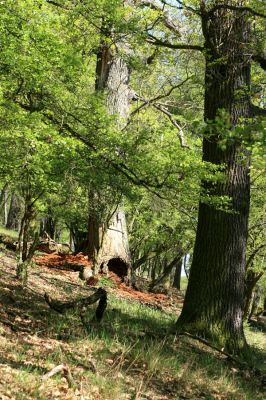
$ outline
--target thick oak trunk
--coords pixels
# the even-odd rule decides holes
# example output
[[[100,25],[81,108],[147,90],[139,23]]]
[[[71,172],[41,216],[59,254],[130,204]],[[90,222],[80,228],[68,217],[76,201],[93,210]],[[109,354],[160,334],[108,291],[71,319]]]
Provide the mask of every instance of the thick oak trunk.
[[[241,137],[236,133],[222,145],[223,129],[232,130],[250,116],[250,106],[249,91],[250,85],[249,24],[245,13],[220,9],[212,15],[205,13],[202,18],[205,41],[206,68],[205,83],[205,118],[207,129],[203,142],[203,160],[221,167],[224,171],[225,178],[222,182],[216,181],[202,183],[204,194],[211,196],[229,196],[231,200],[231,212],[220,209],[206,202],[200,202],[199,209],[197,233],[187,291],[182,312],[177,324],[178,328],[209,337],[232,351],[237,351],[245,345],[242,320],[244,293],[245,261],[249,208],[250,189],[249,172],[249,154],[243,147]],[[214,122],[217,117],[221,119],[222,125]]]

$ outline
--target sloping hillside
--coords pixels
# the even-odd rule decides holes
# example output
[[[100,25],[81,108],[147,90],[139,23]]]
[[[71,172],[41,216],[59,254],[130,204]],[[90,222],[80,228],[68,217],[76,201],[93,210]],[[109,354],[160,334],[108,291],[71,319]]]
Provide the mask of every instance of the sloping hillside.
[[[257,369],[266,370],[265,346],[266,342],[265,335],[258,331],[247,329],[247,336],[253,350],[249,356],[256,370],[233,361],[205,345],[187,337],[176,337],[170,333],[177,315],[182,305],[182,296],[171,296],[140,293],[127,287],[116,277],[100,277],[96,285],[106,288],[108,295],[108,305],[101,323],[91,322],[96,306],[91,307],[82,320],[78,309],[63,315],[51,310],[44,300],[44,292],[49,293],[53,298],[64,300],[86,297],[91,294],[91,287],[84,284],[78,277],[78,272],[65,268],[66,264],[81,263],[81,259],[60,259],[54,255],[54,265],[44,254],[37,260],[38,264],[31,270],[27,288],[21,287],[15,276],[16,260],[14,254],[5,250],[0,256],[0,297],[1,301],[0,322],[0,399],[107,399],[113,400],[128,399],[148,400],[185,399],[264,399],[265,377]]]

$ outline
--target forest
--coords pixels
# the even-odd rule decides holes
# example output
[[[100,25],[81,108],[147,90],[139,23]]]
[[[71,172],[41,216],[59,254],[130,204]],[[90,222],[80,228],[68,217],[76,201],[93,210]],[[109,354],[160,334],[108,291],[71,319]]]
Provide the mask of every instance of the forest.
[[[266,387],[266,117],[266,0],[0,0],[0,337],[0,399],[161,400],[195,399],[264,400]]]

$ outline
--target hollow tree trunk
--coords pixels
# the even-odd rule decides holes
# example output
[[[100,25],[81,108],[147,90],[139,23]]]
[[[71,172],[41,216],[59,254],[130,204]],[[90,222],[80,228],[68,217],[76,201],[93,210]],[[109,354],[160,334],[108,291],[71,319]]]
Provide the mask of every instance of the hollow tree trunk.
[[[107,268],[109,260],[116,258],[124,262],[128,269],[128,273],[127,280],[130,280],[131,270],[131,259],[129,251],[129,247],[126,220],[125,214],[122,207],[114,206],[113,215],[109,222],[103,221],[100,216],[95,213],[96,206],[93,197],[93,193],[90,193],[89,207],[92,211],[89,216],[89,224],[88,229],[89,233],[88,254],[93,259],[96,269],[103,265]],[[120,130],[123,127],[128,116],[130,95],[130,90],[128,86],[129,76],[129,70],[124,60],[118,55],[111,52],[110,46],[103,43],[100,48],[97,55],[96,76],[96,91],[105,91],[107,99],[106,101],[109,114],[117,115],[117,125]]]
[[[177,322],[177,328],[208,337],[216,341],[231,351],[239,351],[245,344],[242,319],[244,294],[245,262],[250,192],[249,169],[249,154],[242,145],[240,135],[233,129],[251,115],[249,94],[250,82],[250,59],[249,55],[250,29],[247,15],[243,12],[220,9],[211,14],[202,8],[202,23],[205,42],[206,71],[205,78],[205,120],[207,124],[207,130],[203,140],[203,160],[222,167],[225,174],[225,181],[202,182],[203,189],[211,196],[230,196],[232,212],[227,212],[201,201],[199,207],[197,232],[188,286],[181,315]],[[227,140],[223,148],[220,143],[223,133],[222,129],[231,130],[233,138]],[[214,122],[215,118],[220,118],[220,124]]]

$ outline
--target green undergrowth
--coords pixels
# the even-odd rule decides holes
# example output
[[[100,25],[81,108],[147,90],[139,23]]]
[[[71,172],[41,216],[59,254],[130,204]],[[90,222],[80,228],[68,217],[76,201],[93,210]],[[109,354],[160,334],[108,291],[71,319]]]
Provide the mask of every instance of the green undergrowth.
[[[6,236],[12,239],[17,240],[19,235],[17,231],[8,229],[0,225],[0,236]]]
[[[2,306],[0,310],[0,399],[51,400],[57,399],[110,400],[175,400],[183,399],[232,400],[261,400],[265,398],[262,373],[266,371],[265,347],[266,343],[265,333],[246,327],[246,335],[250,345],[249,366],[245,367],[229,360],[222,354],[190,338],[172,334],[177,315],[173,312],[160,310],[155,307],[142,304],[136,299],[125,299],[113,287],[109,289],[109,282],[104,282],[108,292],[108,305],[101,323],[92,322],[96,306],[90,308],[82,322],[78,310],[62,315],[51,310],[44,301],[43,296],[44,291],[50,292],[53,297],[62,299],[84,297],[88,288],[79,285],[72,278],[78,273],[56,274],[37,267],[31,275],[31,282],[28,288],[23,288],[13,279],[14,259],[5,257],[0,259],[0,299]],[[74,384],[71,388],[61,372],[43,381],[43,376],[60,364],[64,364],[71,373]],[[10,320],[18,329],[11,329],[1,321]],[[259,375],[252,367],[263,371]]]
[[[243,369],[205,346],[185,337],[176,337],[170,334],[177,316],[168,314],[136,302],[109,296],[108,305],[105,315],[101,323],[90,322],[94,312],[93,307],[87,316],[87,321],[82,325],[79,315],[70,312],[65,315],[60,315],[50,310],[43,317],[44,329],[31,334],[22,333],[16,334],[8,334],[1,328],[1,349],[0,365],[4,367],[3,379],[6,391],[11,398],[22,399],[108,399],[112,400],[127,399],[231,399],[260,400],[264,399],[260,378],[252,375],[251,369]],[[254,365],[258,360],[263,363],[263,348],[265,341],[261,333],[248,330],[248,338],[253,347]],[[62,375],[57,374],[43,383],[41,379],[43,375],[56,366],[64,363],[73,375],[74,387],[70,388]]]

